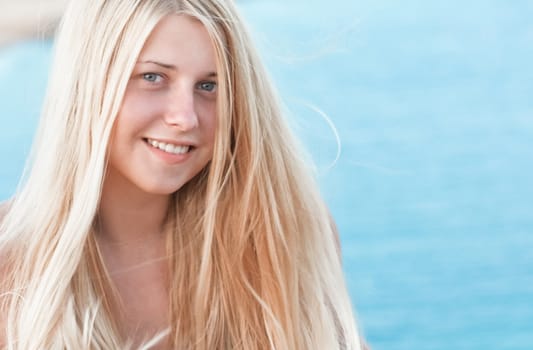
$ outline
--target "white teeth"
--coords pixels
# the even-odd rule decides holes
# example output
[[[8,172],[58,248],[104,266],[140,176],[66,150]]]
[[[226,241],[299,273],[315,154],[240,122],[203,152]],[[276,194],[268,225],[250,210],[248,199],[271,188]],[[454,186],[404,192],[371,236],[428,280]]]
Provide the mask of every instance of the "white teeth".
[[[188,152],[190,148],[190,146],[180,146],[166,143],[157,141],[155,140],[147,139],[147,142],[152,146],[168,153],[177,154],[184,154]]]

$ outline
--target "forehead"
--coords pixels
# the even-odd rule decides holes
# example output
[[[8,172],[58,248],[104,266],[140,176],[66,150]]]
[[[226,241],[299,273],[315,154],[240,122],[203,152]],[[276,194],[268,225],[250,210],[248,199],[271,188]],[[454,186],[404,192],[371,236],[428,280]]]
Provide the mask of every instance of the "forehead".
[[[179,66],[185,65],[190,66],[208,67],[213,70],[215,67],[215,57],[214,50],[211,38],[204,25],[198,20],[189,16],[180,14],[168,15],[161,19],[147,39],[139,56],[139,61],[150,60],[156,60]]]

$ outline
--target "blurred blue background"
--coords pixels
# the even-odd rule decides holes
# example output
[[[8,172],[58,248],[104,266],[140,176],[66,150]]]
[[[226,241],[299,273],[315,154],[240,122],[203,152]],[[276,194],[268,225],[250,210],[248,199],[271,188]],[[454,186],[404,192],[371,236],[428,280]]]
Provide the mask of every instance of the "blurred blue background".
[[[533,1],[449,1],[335,0],[328,3],[316,0],[243,0],[240,6],[291,115],[291,125],[302,138],[317,166],[320,185],[340,228],[347,281],[361,326],[374,350],[450,349],[480,350],[493,349],[533,349],[533,60]],[[9,197],[15,190],[34,132],[45,87],[50,55],[50,43],[29,42],[0,49],[0,199]],[[336,162],[338,151],[336,131],[341,141],[340,156]]]

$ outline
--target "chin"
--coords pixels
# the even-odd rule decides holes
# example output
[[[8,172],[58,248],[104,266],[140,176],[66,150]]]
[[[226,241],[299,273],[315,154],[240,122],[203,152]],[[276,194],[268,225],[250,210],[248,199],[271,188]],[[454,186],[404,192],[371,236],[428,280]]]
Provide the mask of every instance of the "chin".
[[[151,186],[143,189],[146,193],[154,195],[162,196],[166,196],[171,195],[176,192],[180,190],[185,184],[181,184],[183,185],[165,186],[160,186],[162,185],[156,186]]]
[[[200,171],[196,171],[192,173],[182,173],[175,176],[166,176],[158,179],[156,178],[149,179],[144,177],[144,181],[136,183],[138,187],[146,193],[154,195],[170,195],[175,193],[190,183],[197,183],[199,178],[205,177],[208,165],[203,167]]]

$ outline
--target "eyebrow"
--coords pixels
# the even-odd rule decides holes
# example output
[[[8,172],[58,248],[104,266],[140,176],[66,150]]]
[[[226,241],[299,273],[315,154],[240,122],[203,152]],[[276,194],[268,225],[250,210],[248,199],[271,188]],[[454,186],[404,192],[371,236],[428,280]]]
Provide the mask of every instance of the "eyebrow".
[[[147,64],[154,64],[166,69],[177,71],[179,69],[174,65],[170,64],[166,64],[161,62],[150,60],[145,60],[143,61],[139,61],[136,63]],[[213,77],[217,77],[217,73],[215,72],[210,72],[206,74],[206,77],[210,77],[209,78]]]

